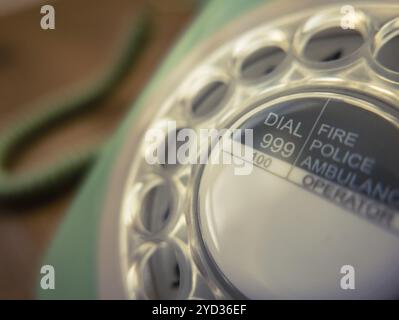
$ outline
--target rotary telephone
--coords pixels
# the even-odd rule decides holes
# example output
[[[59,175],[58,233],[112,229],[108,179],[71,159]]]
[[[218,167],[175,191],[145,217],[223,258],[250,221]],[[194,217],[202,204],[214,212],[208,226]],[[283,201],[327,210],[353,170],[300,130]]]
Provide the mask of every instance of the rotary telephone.
[[[103,153],[60,228],[43,263],[55,267],[57,282],[54,290],[42,290],[38,284],[37,294],[40,299],[393,299],[399,296],[399,4],[395,1],[338,1],[239,0],[233,1],[210,1],[172,51]],[[185,155],[204,129],[227,129],[220,135],[198,143],[202,148],[195,157],[186,157],[184,161],[170,161],[185,146],[180,156]],[[213,163],[208,160],[228,155],[231,161]],[[223,137],[233,148],[216,147]],[[163,162],[153,151],[164,150]],[[149,132],[159,138],[150,139]]]

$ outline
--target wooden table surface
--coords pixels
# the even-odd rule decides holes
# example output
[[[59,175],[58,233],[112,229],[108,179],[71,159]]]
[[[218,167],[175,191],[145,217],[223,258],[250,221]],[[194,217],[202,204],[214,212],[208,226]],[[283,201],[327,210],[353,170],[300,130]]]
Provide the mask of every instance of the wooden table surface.
[[[94,143],[99,143],[110,135],[133,101],[143,88],[173,42],[178,34],[190,20],[193,12],[191,2],[187,0],[168,0],[168,5],[162,0],[60,0],[45,2],[54,5],[56,12],[56,29],[44,31],[40,27],[40,6],[36,6],[0,19],[0,135],[8,127],[12,127],[15,122],[39,109],[40,105],[33,102],[71,87],[83,80],[88,80],[101,75],[104,70],[111,65],[117,51],[117,43],[122,40],[129,20],[133,19],[145,3],[150,5],[154,26],[150,42],[136,66],[130,70],[128,77],[114,93],[108,98],[91,114],[81,116],[56,129],[30,146],[20,155],[13,159],[10,170],[19,174],[48,164],[69,151],[78,149]],[[34,205],[8,206],[0,204],[0,299],[16,299],[34,298],[33,291],[35,281],[38,275],[42,257],[76,192],[78,185],[74,185],[62,195]]]

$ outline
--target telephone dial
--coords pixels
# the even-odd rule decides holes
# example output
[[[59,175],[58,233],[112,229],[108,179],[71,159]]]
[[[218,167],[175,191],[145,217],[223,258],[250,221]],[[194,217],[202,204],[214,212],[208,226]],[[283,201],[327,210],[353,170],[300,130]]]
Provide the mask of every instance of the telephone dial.
[[[396,1],[327,1],[248,0],[244,1],[210,1],[177,44],[107,147],[59,230],[43,263],[54,266],[56,274],[55,290],[37,290],[39,298],[136,299],[394,299],[399,297],[399,6]],[[179,148],[169,144],[169,137],[178,134],[183,128],[196,135],[203,129],[228,129],[252,132],[252,143],[242,142],[242,134],[229,135],[234,144],[248,151],[244,156],[233,153],[231,163],[192,162],[151,164],[146,161],[147,135],[150,129],[164,133],[159,143],[166,150],[167,158]],[[209,141],[201,155],[206,160],[218,153],[213,142]],[[236,169],[246,164],[250,166],[250,173],[237,174]],[[171,121],[177,125],[172,131],[168,125]]]

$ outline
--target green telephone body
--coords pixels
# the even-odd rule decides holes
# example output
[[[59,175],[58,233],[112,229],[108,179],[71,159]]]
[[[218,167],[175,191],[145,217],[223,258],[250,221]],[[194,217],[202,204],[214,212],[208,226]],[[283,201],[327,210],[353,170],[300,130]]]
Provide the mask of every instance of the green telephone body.
[[[55,271],[55,290],[41,289],[39,273],[37,284],[37,297],[41,299],[67,299],[136,298],[125,294],[123,289],[126,285],[126,278],[119,277],[122,257],[127,252],[119,251],[120,240],[118,215],[126,182],[124,177],[128,175],[127,171],[138,147],[141,137],[137,136],[145,127],[154,115],[149,110],[172,91],[192,66],[227,42],[243,34],[258,24],[289,15],[300,15],[309,8],[318,14],[317,6],[336,5],[337,13],[347,2],[333,3],[326,1],[215,0],[210,0],[204,7],[198,16],[172,50],[143,93],[135,103],[112,139],[103,152],[61,225],[42,264],[53,266]],[[334,84],[327,83],[332,77],[324,78],[327,84],[303,81],[297,85],[318,87],[318,99],[325,99],[326,94],[331,94],[332,99],[336,99],[337,110],[343,107],[337,101],[349,104],[350,98],[339,98],[343,96],[351,96],[350,90],[362,92],[352,95],[353,101],[368,100],[370,105],[380,104],[376,93],[373,99],[364,96],[376,89],[361,81],[365,76],[364,70],[354,68],[349,75],[363,84],[350,87],[344,82],[341,89],[333,89]],[[213,296],[206,293],[190,293],[190,297],[243,298],[258,296],[244,282],[233,280],[247,288],[246,294],[230,288],[231,283],[222,277],[209,276],[209,281],[217,284],[213,287]],[[325,72],[337,73],[342,78],[348,75],[345,71],[347,59],[358,58],[355,53],[341,59],[337,56],[329,56],[322,62],[304,64],[317,77]],[[384,104],[396,104],[395,87],[398,82],[397,70],[392,72],[373,65],[374,71],[390,81],[374,79],[374,72],[370,79],[390,88],[391,95],[387,94]],[[312,91],[308,88],[299,92],[288,83],[286,94],[301,98],[300,94],[309,95]],[[376,35],[380,28],[362,16],[359,21],[368,29],[360,31],[375,30]],[[293,72],[289,75],[294,83],[301,75]],[[214,270],[198,268],[207,275]],[[339,65],[331,67],[334,59],[340,60]],[[325,22],[319,18],[312,21],[316,24]],[[357,9],[358,0],[350,3]],[[332,21],[327,14],[325,24]],[[274,98],[280,102],[282,93]],[[195,261],[202,260],[193,254]],[[309,32],[304,26],[303,33]],[[392,159],[399,155],[394,153]],[[309,23],[309,28],[315,27]],[[387,160],[387,166],[392,163]],[[214,288],[229,288],[224,290]],[[180,298],[189,296],[183,294]],[[282,19],[284,23],[291,23]],[[395,174],[398,170],[392,169]]]

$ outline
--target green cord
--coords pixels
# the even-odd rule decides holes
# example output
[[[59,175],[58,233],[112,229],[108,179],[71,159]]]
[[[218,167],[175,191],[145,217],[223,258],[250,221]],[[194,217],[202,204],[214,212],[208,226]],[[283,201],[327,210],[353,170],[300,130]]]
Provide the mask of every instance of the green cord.
[[[129,34],[127,44],[123,49],[117,63],[111,69],[106,76],[79,95],[65,100],[57,105],[49,105],[42,111],[30,118],[14,126],[0,138],[0,202],[9,202],[22,201],[39,197],[44,197],[59,191],[82,175],[87,169],[91,167],[100,152],[101,147],[94,147],[79,153],[66,155],[64,159],[45,168],[23,175],[15,175],[8,172],[7,165],[14,154],[49,129],[81,112],[90,111],[103,99],[115,89],[142,51],[148,37],[150,24],[149,14],[145,11],[135,23]]]

